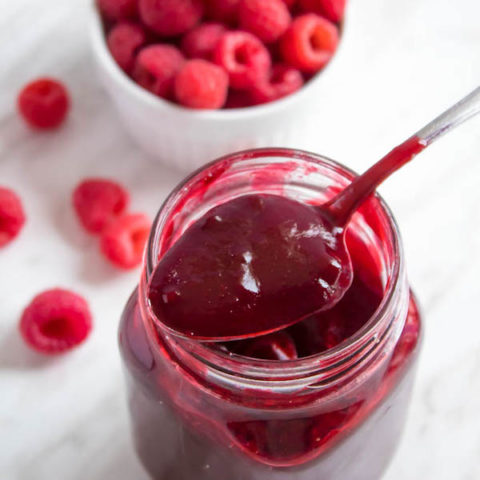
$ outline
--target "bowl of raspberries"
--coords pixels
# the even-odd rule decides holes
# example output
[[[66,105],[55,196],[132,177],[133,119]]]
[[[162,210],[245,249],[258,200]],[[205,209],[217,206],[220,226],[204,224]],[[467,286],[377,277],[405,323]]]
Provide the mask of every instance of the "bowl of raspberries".
[[[291,146],[302,129],[301,116],[318,91],[325,68],[335,55],[339,42],[346,0],[95,0],[93,12],[93,48],[103,83],[131,134],[146,151],[168,164],[190,169],[232,151],[263,146]]]

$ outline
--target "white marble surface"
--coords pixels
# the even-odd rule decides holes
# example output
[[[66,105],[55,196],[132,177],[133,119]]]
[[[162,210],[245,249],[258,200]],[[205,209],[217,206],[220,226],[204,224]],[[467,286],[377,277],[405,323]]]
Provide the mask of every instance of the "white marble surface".
[[[122,275],[106,265],[98,253],[97,244],[77,227],[68,202],[72,186],[85,175],[115,176],[132,190],[134,208],[152,214],[182,174],[147,157],[129,140],[95,77],[89,49],[86,0],[0,0],[0,183],[11,186],[22,195],[30,221],[18,241],[0,252],[0,478],[6,480],[146,480],[132,452],[116,337],[117,321],[126,299],[136,282],[138,272]],[[425,311],[426,337],[406,433],[385,480],[478,480],[480,476],[480,328],[478,304],[480,260],[480,118],[441,141],[380,189],[397,215],[403,235],[411,280]],[[312,104],[311,132],[299,147],[317,150],[360,170],[480,82],[480,3],[476,0],[351,0],[343,50],[330,81],[331,97],[322,104]],[[40,290],[57,285],[73,288],[88,297],[95,316],[95,329],[89,341],[74,353],[51,360],[38,357],[23,347],[15,327],[23,306]],[[13,101],[21,84],[40,74],[54,74],[67,81],[75,103],[67,126],[54,134],[41,135],[30,132],[17,118]]]

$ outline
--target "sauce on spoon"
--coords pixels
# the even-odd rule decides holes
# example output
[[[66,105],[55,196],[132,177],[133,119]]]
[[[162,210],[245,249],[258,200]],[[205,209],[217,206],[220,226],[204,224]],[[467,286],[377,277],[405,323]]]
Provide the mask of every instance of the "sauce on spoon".
[[[166,253],[155,270],[149,287],[149,298],[152,310],[158,319],[168,327],[181,335],[204,340],[231,340],[266,334],[286,327],[312,314],[335,305],[352,282],[353,275],[342,234],[321,215],[319,209],[281,196],[262,194],[251,194],[242,196],[213,208],[203,217],[192,225]]]

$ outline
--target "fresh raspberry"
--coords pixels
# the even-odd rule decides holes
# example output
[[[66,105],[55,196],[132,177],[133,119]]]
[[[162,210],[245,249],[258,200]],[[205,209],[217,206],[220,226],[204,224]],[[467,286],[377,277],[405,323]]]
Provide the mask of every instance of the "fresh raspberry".
[[[137,14],[137,6],[138,0],[97,0],[97,5],[100,11],[107,19],[115,21],[130,19],[134,18]]]
[[[11,242],[20,232],[25,223],[26,219],[21,201],[17,194],[10,189],[0,186],[0,248]]]
[[[39,352],[52,355],[62,353],[79,345],[88,337],[92,327],[92,317],[87,302],[80,296],[70,291],[62,289],[52,289],[37,295],[25,309],[21,318],[19,328],[22,336],[28,345]]]
[[[269,52],[261,41],[251,33],[239,31],[228,32],[223,35],[215,50],[214,54],[215,62],[226,70],[229,75],[231,87],[239,89],[246,89],[250,88],[268,76],[271,65],[271,57]]]
[[[222,24],[216,23],[205,23],[195,28],[185,35],[181,44],[183,52],[190,58],[202,58],[206,60],[212,60],[214,50],[223,34],[226,32],[226,28]]]
[[[136,54],[140,48],[146,43],[146,35],[142,27],[138,24],[127,22],[123,22],[116,25],[109,33],[107,38],[107,42],[110,52],[117,63],[125,72],[130,73],[134,66]]]
[[[40,129],[52,129],[58,127],[64,120],[70,107],[70,102],[67,90],[60,82],[49,78],[40,78],[26,85],[21,91],[17,99],[18,108],[25,121],[32,127]]]
[[[195,59],[186,62],[184,66],[175,79],[175,89],[176,97],[180,104],[190,108],[201,109],[219,109],[225,104],[228,91],[228,75],[222,68],[210,62],[200,59]]]
[[[123,214],[127,207],[129,202],[129,194],[122,186],[117,183],[110,180],[98,178],[89,178],[81,182],[75,189],[72,196],[72,203],[80,221],[86,230],[94,234],[99,233],[115,218]]]
[[[308,12],[312,12],[320,15],[336,23],[340,22],[343,18],[346,5],[346,0],[300,0],[300,5],[304,11]]]
[[[157,44],[142,49],[138,55],[132,75],[134,80],[141,86],[159,96],[168,99],[172,98],[175,77],[185,62],[185,58],[178,48],[172,45],[162,44]]]
[[[147,216],[140,214],[125,214],[109,224],[102,233],[101,242],[101,251],[110,262],[116,266],[123,269],[131,269],[137,266],[141,263],[145,245],[148,238],[151,225],[150,221]]]
[[[291,9],[296,5],[297,1],[298,0],[282,0],[286,5],[289,9]]]
[[[230,25],[236,25],[238,18],[238,13],[239,5],[241,0],[206,0],[207,15],[210,19]]]
[[[145,25],[158,34],[164,36],[173,36],[185,33],[199,23],[203,15],[204,7],[202,0],[139,0],[139,7],[140,15]]]
[[[315,14],[305,14],[294,19],[290,27],[282,38],[280,47],[285,61],[292,66],[306,73],[315,73],[326,65],[333,55],[337,47],[339,39],[338,28],[328,20]]]
[[[259,83],[252,88],[252,96],[257,104],[267,103],[281,98],[291,94],[298,90],[303,86],[304,81],[300,71],[288,66],[282,64],[278,64],[273,67],[270,78],[268,78]]]
[[[265,43],[272,43],[279,39],[287,30],[291,22],[291,16],[285,3],[281,0],[242,0],[240,4],[239,13],[239,20],[240,28],[252,33]]]

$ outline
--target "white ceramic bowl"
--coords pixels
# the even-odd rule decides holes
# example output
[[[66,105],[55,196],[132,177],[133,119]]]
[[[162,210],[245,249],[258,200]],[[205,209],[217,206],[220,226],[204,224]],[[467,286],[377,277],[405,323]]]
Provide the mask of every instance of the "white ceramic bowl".
[[[116,106],[127,129],[140,146],[147,152],[166,164],[186,170],[192,170],[215,158],[240,150],[261,147],[296,147],[302,136],[302,122],[310,102],[317,101],[323,78],[331,72],[331,66],[315,77],[297,92],[283,99],[265,105],[245,108],[212,111],[187,109],[166,101],[152,94],[134,83],[117,65],[110,54],[106,43],[101,18],[94,5],[91,14],[91,35],[94,54],[98,65],[102,83]]]

